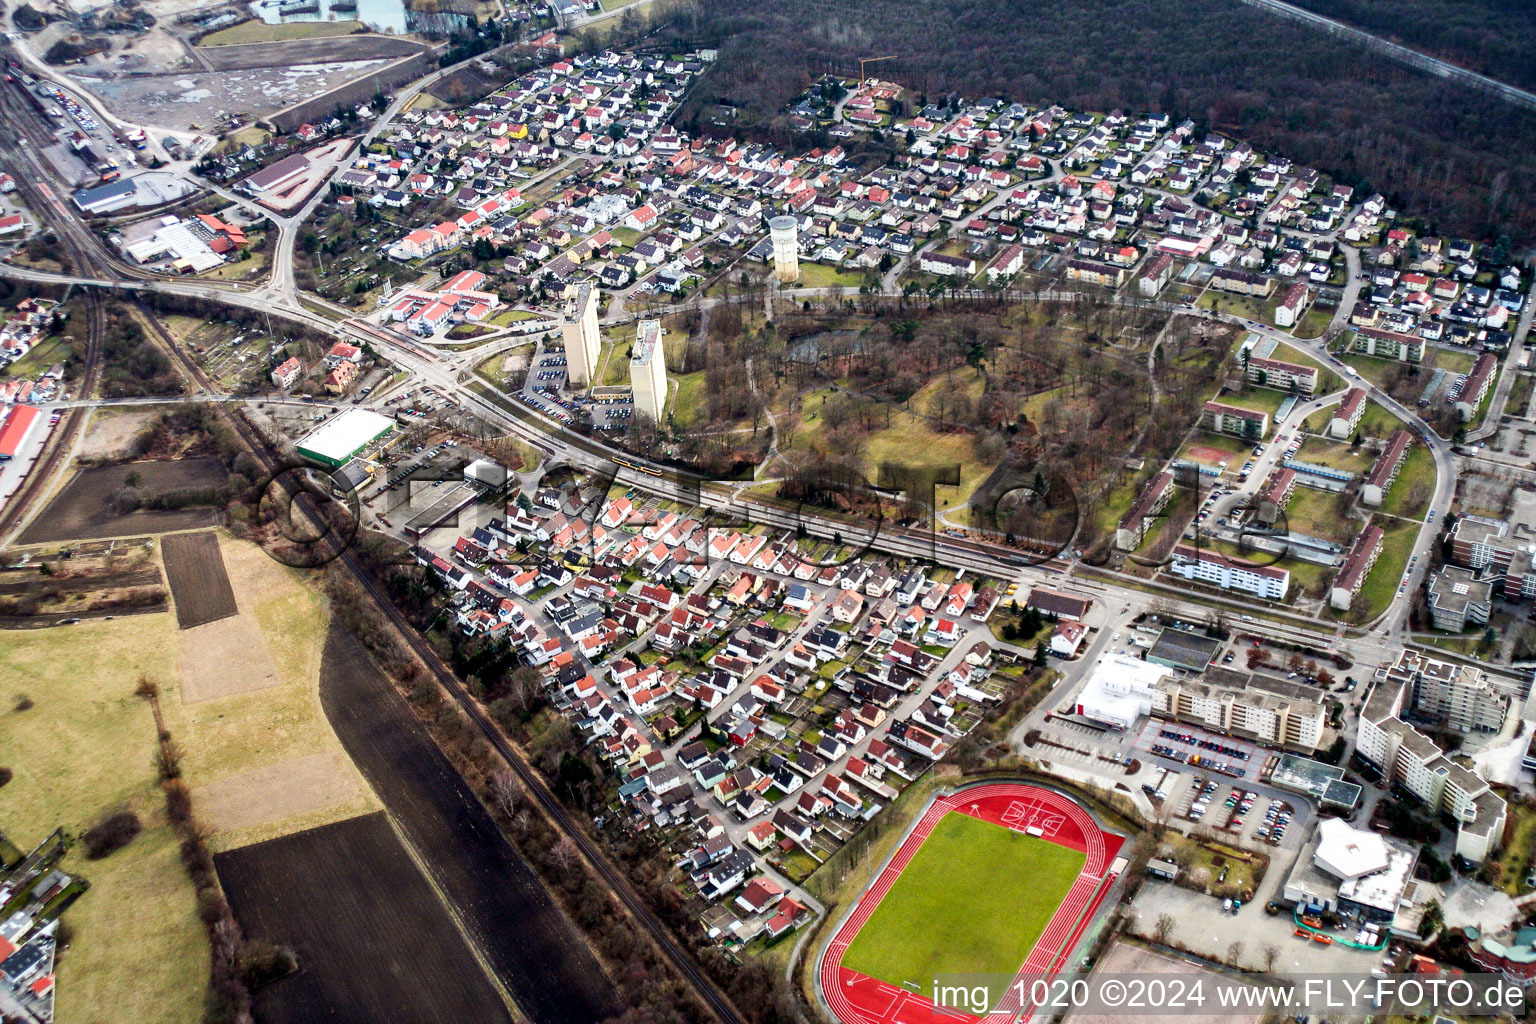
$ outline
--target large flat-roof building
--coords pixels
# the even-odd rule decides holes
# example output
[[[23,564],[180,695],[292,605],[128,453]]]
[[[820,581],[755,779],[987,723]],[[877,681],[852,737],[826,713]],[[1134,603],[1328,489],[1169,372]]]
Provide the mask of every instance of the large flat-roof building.
[[[1488,624],[1492,608],[1492,582],[1478,579],[1471,570],[1455,566],[1444,566],[1429,582],[1427,601],[1433,628],[1447,632],[1460,633],[1470,625],[1481,626]]]
[[[1288,902],[1343,914],[1354,914],[1365,920],[1389,925],[1409,903],[1418,853],[1411,845],[1352,826],[1340,818],[1320,818],[1314,835],[1298,857],[1282,886],[1281,895]]]
[[[356,453],[393,429],[395,423],[389,418],[363,408],[351,408],[341,413],[300,440],[295,447],[299,454],[334,468],[340,467],[351,459]]]
[[[636,340],[631,351],[630,374],[634,406],[637,412],[647,416],[654,422],[661,422],[666,402],[668,388],[663,339],[664,334],[659,319],[639,320]]]
[[[1389,781],[1398,783],[1436,812],[1445,812],[1459,823],[1455,852],[1474,863],[1483,861],[1501,844],[1507,805],[1476,772],[1447,758],[1435,743],[1399,717],[1414,691],[1415,683],[1409,676],[1413,665],[1400,664],[1380,671],[1361,711],[1357,728],[1356,751],[1365,761],[1377,767]],[[1404,655],[1423,661],[1422,656],[1405,651]]]
[[[253,195],[259,196],[295,182],[309,170],[310,162],[304,154],[294,154],[280,160],[242,180],[239,185],[241,189]]]
[[[572,384],[589,385],[593,380],[600,352],[600,339],[598,309],[599,290],[588,282],[579,286],[575,299],[567,308],[562,329],[563,346],[567,361],[567,379]]]
[[[1205,680],[1195,680],[1169,676],[1160,681],[1154,693],[1154,710],[1169,717],[1201,725],[1212,730],[1250,738],[1269,745],[1310,753],[1322,746],[1327,717],[1324,705],[1308,697],[1306,689],[1289,687],[1283,682],[1214,669]]]
[[[1101,659],[1095,666],[1077,698],[1074,709],[1076,714],[1118,729],[1129,729],[1141,718],[1151,713],[1156,702],[1156,687],[1167,675],[1167,669],[1116,653]]]

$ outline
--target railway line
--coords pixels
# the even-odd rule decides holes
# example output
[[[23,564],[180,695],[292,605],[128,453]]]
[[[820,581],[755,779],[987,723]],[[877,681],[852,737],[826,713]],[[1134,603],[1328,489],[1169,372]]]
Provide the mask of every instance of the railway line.
[[[27,146],[7,138],[0,142],[0,165],[10,173],[21,195],[40,218],[45,218],[55,230],[64,254],[84,273],[102,265],[99,252],[83,227],[59,210],[56,192],[48,186],[32,152],[27,151]],[[10,537],[45,494],[54,476],[75,445],[90,414],[88,409],[70,409],[64,413],[21,485],[0,514],[0,538]],[[86,311],[86,350],[83,375],[75,393],[86,398],[93,395],[100,381],[106,322],[105,300],[98,290],[90,289],[81,291]],[[0,116],[23,138],[32,138],[27,132],[36,132],[36,112],[28,110],[12,88],[0,88]]]
[[[457,703],[559,830],[573,841],[585,859],[683,977],[723,1024],[746,1024],[728,998],[706,976],[620,872],[545,783],[535,768],[514,748],[435,651],[410,624],[354,552],[342,545],[337,558],[407,645]],[[218,410],[269,474],[275,474],[286,468],[259,433],[242,417],[217,404]],[[189,355],[177,347],[162,324],[152,314],[145,317],[174,357],[201,387],[213,391],[214,383]],[[305,493],[294,497],[294,505],[320,531],[324,524]]]

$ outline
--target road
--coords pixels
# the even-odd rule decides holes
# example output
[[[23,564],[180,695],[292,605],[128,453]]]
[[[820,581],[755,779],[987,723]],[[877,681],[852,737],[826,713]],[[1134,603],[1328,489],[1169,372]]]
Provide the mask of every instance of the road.
[[[1243,2],[1363,45],[1406,65],[1487,93],[1526,109],[1536,110],[1536,94],[1527,91],[1390,41],[1352,26],[1280,0],[1243,0]]]

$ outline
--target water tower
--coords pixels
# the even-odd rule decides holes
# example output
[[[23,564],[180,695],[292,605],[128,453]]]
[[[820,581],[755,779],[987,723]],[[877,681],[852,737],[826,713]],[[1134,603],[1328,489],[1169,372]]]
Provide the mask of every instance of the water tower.
[[[780,216],[770,219],[769,224],[772,243],[775,272],[778,281],[785,284],[793,283],[799,280],[798,256],[798,220],[792,216]]]

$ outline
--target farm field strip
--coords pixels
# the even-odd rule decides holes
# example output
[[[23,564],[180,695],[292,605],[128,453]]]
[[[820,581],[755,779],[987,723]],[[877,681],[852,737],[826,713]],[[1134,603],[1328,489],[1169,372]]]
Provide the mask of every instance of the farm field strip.
[[[196,533],[167,535],[162,541],[162,554],[179,626],[183,630],[235,615],[238,611],[229,578],[224,566],[216,532],[207,531]]]

